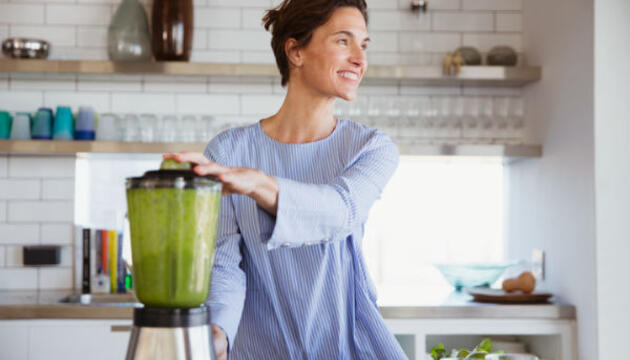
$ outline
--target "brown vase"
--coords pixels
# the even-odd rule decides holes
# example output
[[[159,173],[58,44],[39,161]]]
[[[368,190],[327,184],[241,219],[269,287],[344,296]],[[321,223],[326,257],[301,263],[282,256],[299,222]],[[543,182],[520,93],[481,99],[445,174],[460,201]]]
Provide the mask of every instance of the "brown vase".
[[[193,31],[193,0],[154,0],[152,15],[152,48],[155,59],[159,61],[189,61],[191,52]]]

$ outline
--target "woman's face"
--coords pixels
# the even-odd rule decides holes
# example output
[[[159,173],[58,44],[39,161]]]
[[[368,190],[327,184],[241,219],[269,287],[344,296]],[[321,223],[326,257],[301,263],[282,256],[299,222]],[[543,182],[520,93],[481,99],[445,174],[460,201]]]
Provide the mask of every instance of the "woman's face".
[[[341,7],[334,11],[329,21],[317,28],[314,32],[311,40],[307,46],[299,50],[301,63],[300,72],[304,83],[320,94],[331,97],[339,97],[345,100],[353,100],[356,96],[358,86],[367,68],[366,50],[369,40],[365,21],[360,11],[353,7]]]

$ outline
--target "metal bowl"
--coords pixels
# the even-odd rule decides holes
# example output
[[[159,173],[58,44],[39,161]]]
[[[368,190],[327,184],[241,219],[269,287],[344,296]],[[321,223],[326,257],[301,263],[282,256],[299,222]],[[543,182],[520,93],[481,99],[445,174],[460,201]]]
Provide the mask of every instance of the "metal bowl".
[[[21,58],[44,59],[48,57],[50,45],[47,41],[38,39],[20,38],[7,38],[2,44],[2,52],[7,56],[14,58]]]

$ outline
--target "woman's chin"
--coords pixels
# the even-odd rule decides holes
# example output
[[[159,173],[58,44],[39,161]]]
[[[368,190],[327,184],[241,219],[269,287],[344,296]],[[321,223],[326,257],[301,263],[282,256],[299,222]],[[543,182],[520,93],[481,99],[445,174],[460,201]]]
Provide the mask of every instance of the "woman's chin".
[[[338,97],[346,101],[353,101],[357,96],[357,92],[355,91],[351,91],[353,92],[338,92],[337,97]]]

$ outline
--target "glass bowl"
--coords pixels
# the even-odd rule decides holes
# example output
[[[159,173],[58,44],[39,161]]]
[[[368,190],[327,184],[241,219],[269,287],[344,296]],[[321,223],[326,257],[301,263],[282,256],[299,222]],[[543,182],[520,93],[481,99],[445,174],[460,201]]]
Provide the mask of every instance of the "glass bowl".
[[[464,288],[483,286],[490,286],[511,266],[515,263],[470,263],[468,264],[433,264],[442,274],[447,281],[454,287],[456,291],[460,291]]]

